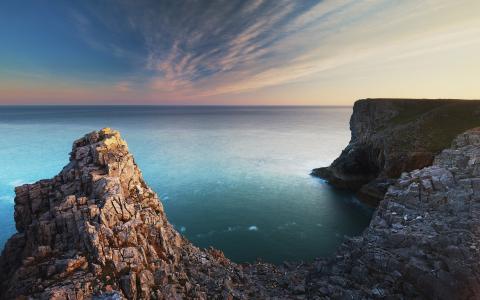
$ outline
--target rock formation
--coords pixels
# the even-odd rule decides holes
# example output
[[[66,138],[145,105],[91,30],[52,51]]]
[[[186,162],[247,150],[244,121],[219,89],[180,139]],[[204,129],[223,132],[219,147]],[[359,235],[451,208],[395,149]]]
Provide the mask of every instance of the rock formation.
[[[0,259],[0,299],[369,299],[477,299],[480,295],[480,166],[480,129],[470,130],[458,136],[450,149],[445,150],[435,158],[432,166],[403,174],[391,186],[376,211],[370,225],[361,236],[346,240],[333,258],[319,259],[309,264],[286,263],[281,266],[260,263],[239,265],[230,261],[217,249],[198,249],[178,233],[168,222],[159,199],[146,184],[126,144],[115,130],[105,129],[89,134],[74,143],[69,163],[55,178],[17,187],[15,202],[15,219],[18,232],[9,239]]]
[[[391,99],[366,99],[357,101],[354,105],[353,112],[350,122],[351,138],[349,145],[343,150],[341,154],[330,166],[313,170],[311,174],[325,179],[334,186],[358,191],[358,196],[366,202],[375,205],[382,199],[390,184],[403,172],[421,168],[431,165],[435,156],[442,150],[448,147],[456,135],[461,133],[468,129],[480,126],[480,101],[460,100],[413,100]]]
[[[14,299],[21,296],[25,296],[41,299],[89,299],[93,297],[115,299],[174,299],[249,298],[250,294],[263,298],[269,296],[285,297],[290,294],[289,287],[305,280],[300,271],[285,274],[269,265],[263,264],[240,266],[229,261],[222,252],[214,249],[201,250],[193,246],[168,223],[161,203],[157,196],[146,184],[125,142],[116,131],[104,129],[98,132],[93,132],[74,142],[69,164],[55,178],[24,185],[16,188],[15,208],[15,219],[18,232],[9,239],[0,260],[1,299]],[[275,290],[268,287],[281,281],[286,285]]]

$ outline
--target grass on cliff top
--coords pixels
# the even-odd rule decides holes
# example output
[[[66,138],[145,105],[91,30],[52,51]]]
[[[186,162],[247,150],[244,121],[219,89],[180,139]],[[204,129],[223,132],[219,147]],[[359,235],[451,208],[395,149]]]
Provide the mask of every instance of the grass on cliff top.
[[[443,107],[430,117],[426,118],[425,126],[426,132],[429,136],[428,140],[429,142],[428,148],[437,153],[450,146],[454,138],[459,134],[464,132],[469,129],[476,127],[480,127],[480,103],[473,105],[468,105],[454,104]]]
[[[426,100],[418,103],[406,105],[400,104],[400,114],[390,120],[389,124],[395,126],[411,123],[408,127],[401,131],[403,136],[397,137],[397,139],[406,141],[400,146],[408,151],[420,147],[433,153],[437,153],[446,148],[450,147],[453,139],[459,134],[469,129],[476,127],[480,127],[480,101],[430,101]]]
[[[404,101],[396,103],[394,102],[399,112],[399,114],[390,120],[390,124],[395,125],[399,125],[414,121],[426,113],[433,110],[445,105],[448,105],[449,103],[444,101],[428,100],[419,100],[414,103],[410,103]]]

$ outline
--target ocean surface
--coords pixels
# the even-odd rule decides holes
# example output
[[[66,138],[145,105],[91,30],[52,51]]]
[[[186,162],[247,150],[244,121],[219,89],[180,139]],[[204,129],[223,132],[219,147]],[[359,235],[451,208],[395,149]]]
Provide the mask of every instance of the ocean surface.
[[[226,255],[236,262],[254,261],[259,258],[276,264],[286,260],[303,260],[310,261],[316,257],[332,255],[344,238],[361,233],[369,223],[373,211],[363,205],[349,192],[335,190],[320,179],[309,176],[311,168],[327,165],[338,156],[350,137],[348,122],[352,109],[333,107],[216,107],[114,106],[106,107],[84,106],[0,107],[0,245],[2,249],[9,236],[15,232],[13,213],[14,186],[54,176],[67,164],[72,142],[86,133],[104,127],[120,130],[144,175],[146,181],[162,199],[169,221],[194,244],[201,247],[213,246],[224,251]]]

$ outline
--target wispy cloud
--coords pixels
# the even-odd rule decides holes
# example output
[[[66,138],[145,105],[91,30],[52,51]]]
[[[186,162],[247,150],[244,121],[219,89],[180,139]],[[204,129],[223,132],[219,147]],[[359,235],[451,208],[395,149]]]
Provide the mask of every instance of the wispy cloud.
[[[131,87],[131,83],[127,81],[121,81],[116,84],[115,85],[115,89],[120,92],[130,92],[132,90]]]
[[[115,11],[124,13],[123,19],[128,20],[129,28],[142,37],[146,51],[143,66],[147,75],[143,74],[144,87],[157,94],[174,93],[178,90],[194,94],[198,89],[197,85],[223,74],[243,72],[246,66],[266,67],[277,63],[273,58],[279,54],[274,46],[287,36],[291,20],[295,20],[316,5],[317,1],[296,2],[292,1],[257,1],[187,1],[183,2],[161,1],[120,2],[120,9]],[[91,46],[100,49],[101,40],[92,40],[93,34],[91,24],[97,22],[108,24],[113,17],[110,9],[101,13],[96,9],[95,17],[102,21],[91,21],[75,12],[74,19],[82,35]],[[107,51],[112,51],[112,47],[110,43],[102,48]],[[126,82],[122,80],[122,87],[126,87]]]
[[[137,1],[119,0],[106,5],[87,1],[71,7],[71,20],[84,43],[94,50],[114,58],[130,68],[130,72],[115,73],[115,68],[108,73],[102,94],[108,94],[125,99],[133,94],[145,97],[148,101],[224,97],[290,84],[315,80],[321,85],[321,81],[339,70],[368,70],[381,65],[396,65],[401,72],[408,73],[402,66],[404,60],[411,63],[430,59],[431,53],[444,53],[444,61],[452,60],[469,47],[480,47],[480,19],[476,13],[480,7],[480,2],[472,0],[451,1],[447,0],[398,1],[382,0],[309,0],[301,1],[273,0],[219,0],[205,1],[141,0]],[[341,90],[342,82],[337,82],[337,89]]]
[[[454,12],[460,8],[450,1],[410,1],[396,2],[380,0],[363,1],[341,0],[337,1],[230,1],[226,2],[212,1],[209,6],[195,2],[170,6],[166,14],[161,5],[146,15],[136,14],[128,18],[139,31],[145,41],[148,54],[145,60],[145,68],[152,73],[145,80],[145,85],[155,95],[173,95],[181,97],[206,97],[216,95],[245,92],[306,79],[313,75],[350,64],[406,48],[408,51],[396,56],[418,55],[429,51],[431,44],[425,41],[433,34],[441,42],[447,40],[449,31],[460,22],[465,21],[460,13],[456,18]],[[436,42],[436,48],[453,47]],[[124,11],[136,11],[136,7],[129,6]],[[436,18],[431,14],[440,14],[442,18]]]

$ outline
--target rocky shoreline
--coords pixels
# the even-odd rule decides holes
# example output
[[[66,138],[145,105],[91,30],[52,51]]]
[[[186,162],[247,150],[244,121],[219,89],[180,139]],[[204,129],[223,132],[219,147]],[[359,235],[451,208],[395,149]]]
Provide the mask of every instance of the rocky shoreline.
[[[405,173],[391,185],[376,211],[370,225],[361,236],[346,240],[332,259],[318,259],[311,264],[287,263],[280,266],[262,263],[248,264],[234,264],[217,249],[197,249],[168,223],[160,200],[145,182],[125,142],[115,130],[104,129],[91,133],[74,142],[69,164],[54,178],[16,187],[15,220],[18,232],[9,239],[0,258],[0,299],[385,299],[475,299],[480,293],[480,244],[480,128],[458,135],[451,147],[437,156],[430,167]]]

